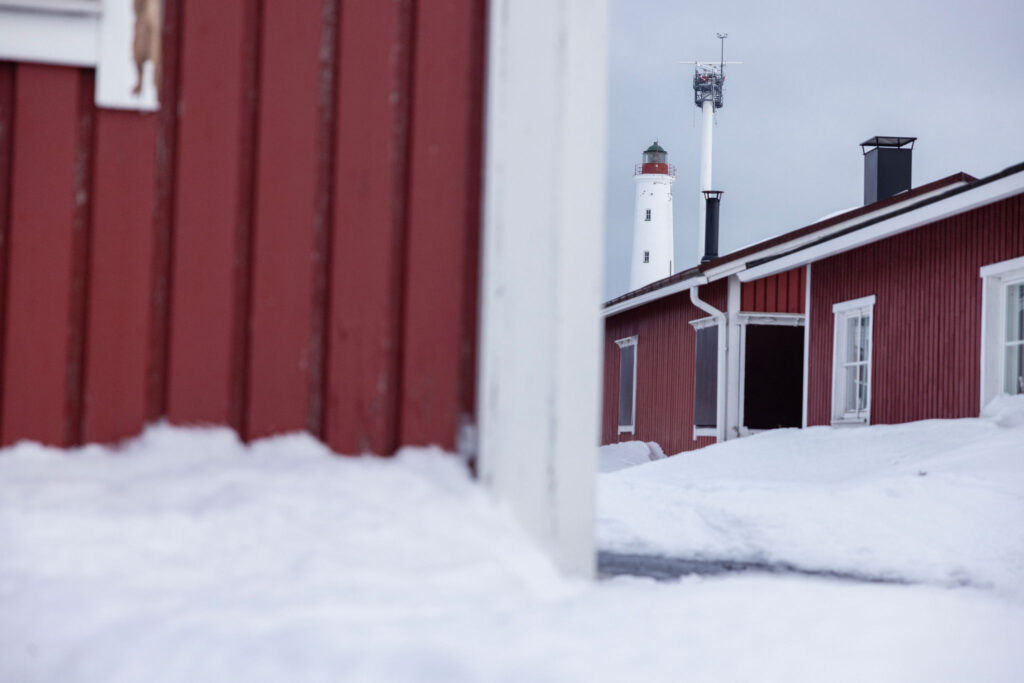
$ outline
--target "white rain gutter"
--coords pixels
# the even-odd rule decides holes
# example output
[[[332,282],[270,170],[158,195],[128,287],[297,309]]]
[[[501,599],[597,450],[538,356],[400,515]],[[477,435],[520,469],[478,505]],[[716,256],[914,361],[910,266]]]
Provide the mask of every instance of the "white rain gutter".
[[[689,289],[690,300],[693,305],[712,316],[719,326],[718,335],[717,361],[716,414],[716,440],[720,443],[726,441],[726,396],[728,333],[727,319],[725,313],[699,298],[698,291],[699,284],[707,284],[708,280],[704,277],[698,279],[703,281],[692,285]]]
[[[887,218],[871,225],[824,241],[815,242],[769,261],[746,269],[737,274],[740,281],[747,282],[788,270],[875,242],[916,228],[996,202],[1024,191],[1024,170],[1012,174],[947,197]]]
[[[706,277],[699,276],[693,278],[689,278],[665,287],[657,289],[612,305],[602,310],[601,315],[605,318],[665,297],[691,288],[700,284],[704,284],[708,282]]]

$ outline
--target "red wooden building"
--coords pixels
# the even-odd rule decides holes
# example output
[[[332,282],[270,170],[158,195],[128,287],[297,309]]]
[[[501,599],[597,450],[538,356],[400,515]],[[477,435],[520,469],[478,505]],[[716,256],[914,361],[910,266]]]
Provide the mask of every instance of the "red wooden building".
[[[231,425],[246,439],[304,428],[341,453],[391,453],[400,445],[437,444],[477,459],[481,478],[565,568],[583,574],[593,571],[593,437],[599,421],[598,406],[575,398],[599,394],[601,247],[592,238],[593,225],[601,225],[606,97],[607,0],[525,4],[508,0],[144,0],[5,0],[0,3],[0,446],[26,438],[63,446],[135,435],[149,421]],[[138,69],[143,91],[109,83]],[[568,158],[580,168],[563,172]]]
[[[95,75],[93,67],[25,60],[0,62],[0,314],[3,320],[0,432],[4,444],[28,438],[61,445],[113,440],[137,433],[146,422],[166,415],[172,422],[230,424],[247,438],[306,428],[342,452],[392,452],[399,443],[436,443],[453,448],[459,423],[474,413],[477,284],[481,194],[484,3],[472,0],[438,2],[204,1],[166,0],[163,27],[163,108],[152,114],[95,107]],[[41,40],[100,4],[86,1],[55,8],[54,28],[41,28],[39,61],[73,62],[57,41]],[[5,19],[44,13],[43,9],[10,10]]]
[[[763,429],[815,425],[855,425],[976,416],[983,405],[1000,393],[1024,393],[1024,163],[980,180],[962,173],[910,190],[910,151],[912,138],[874,138],[866,142],[866,205],[712,260],[605,303],[603,444],[630,439],[657,441],[667,453],[677,453]]]

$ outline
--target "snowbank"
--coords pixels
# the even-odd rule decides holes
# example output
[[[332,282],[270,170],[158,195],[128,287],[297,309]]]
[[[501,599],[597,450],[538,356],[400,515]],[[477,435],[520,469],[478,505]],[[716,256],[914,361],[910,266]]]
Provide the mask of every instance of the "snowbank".
[[[158,427],[117,449],[90,447],[67,452],[26,444],[0,451],[0,681],[57,683],[331,681],[716,681],[1017,681],[1023,664],[1024,607],[986,592],[930,586],[878,586],[782,577],[693,578],[667,583],[625,578],[595,583],[562,580],[501,508],[471,481],[456,458],[431,450],[406,450],[393,459],[335,457],[307,436],[279,437],[245,447],[227,430],[189,430]],[[622,470],[624,475],[674,464],[679,458]]]
[[[598,545],[603,550],[702,559],[721,559],[788,564],[803,568],[943,584],[968,584],[1024,596],[1024,396],[994,402],[980,419],[922,421],[903,425],[772,431],[599,477]]]
[[[628,441],[615,444],[606,445],[599,448],[599,473],[611,472],[666,458],[659,444],[655,442]]]

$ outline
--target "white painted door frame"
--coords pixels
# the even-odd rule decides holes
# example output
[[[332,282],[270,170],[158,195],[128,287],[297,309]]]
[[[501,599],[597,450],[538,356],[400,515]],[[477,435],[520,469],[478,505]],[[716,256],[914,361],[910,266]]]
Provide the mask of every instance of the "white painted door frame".
[[[594,493],[601,395],[603,248],[606,119],[608,0],[553,0],[546,2],[491,0],[489,10],[478,407],[480,476],[567,573],[591,576],[594,570]]]
[[[735,355],[738,364],[737,379],[738,383],[737,398],[738,431],[741,436],[747,436],[765,430],[761,429],[752,429],[745,425],[745,391],[747,327],[751,325],[766,325],[803,327],[805,340],[807,336],[806,316],[802,314],[780,313],[755,313],[741,313],[736,316],[736,324],[738,328],[738,342]],[[803,342],[800,349],[805,348]]]

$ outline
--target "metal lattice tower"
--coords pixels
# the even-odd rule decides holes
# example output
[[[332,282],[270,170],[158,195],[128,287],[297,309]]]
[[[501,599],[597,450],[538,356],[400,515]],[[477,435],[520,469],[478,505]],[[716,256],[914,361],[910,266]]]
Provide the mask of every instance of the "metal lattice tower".
[[[721,41],[720,63],[694,61],[695,68],[693,80],[694,100],[696,107],[702,108],[705,101],[711,102],[714,109],[722,108],[724,104],[723,94],[725,77],[724,72],[724,41],[729,35],[724,33],[717,33],[716,37]]]

